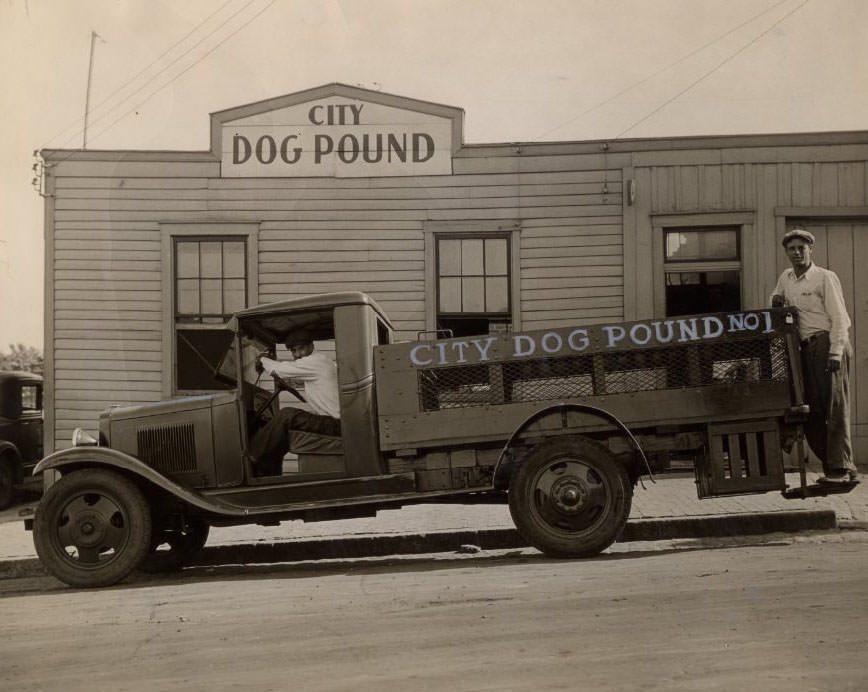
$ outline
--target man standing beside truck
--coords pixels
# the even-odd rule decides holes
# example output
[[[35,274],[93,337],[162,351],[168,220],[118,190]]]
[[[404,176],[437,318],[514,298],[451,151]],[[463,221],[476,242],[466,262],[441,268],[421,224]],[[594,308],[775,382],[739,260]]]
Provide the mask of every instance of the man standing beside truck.
[[[818,480],[823,484],[842,485],[858,482],[858,474],[853,460],[850,436],[850,420],[849,371],[851,355],[849,336],[850,318],[847,312],[839,279],[833,271],[818,266],[812,262],[814,235],[800,226],[787,232],[781,241],[792,267],[780,275],[772,297],[772,307],[792,306],[797,308],[805,395],[810,411],[805,427],[805,433],[809,446],[822,463],[825,475]]]

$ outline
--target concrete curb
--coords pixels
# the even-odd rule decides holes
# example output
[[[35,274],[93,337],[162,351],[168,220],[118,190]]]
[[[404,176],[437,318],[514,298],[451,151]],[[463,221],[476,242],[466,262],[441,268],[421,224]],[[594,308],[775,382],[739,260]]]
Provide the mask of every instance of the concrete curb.
[[[418,534],[357,536],[206,546],[192,565],[256,564],[329,559],[345,559],[458,551],[463,545],[472,545],[484,550],[523,548],[529,546],[515,529],[500,529],[453,531]],[[791,511],[654,519],[630,520],[620,538],[620,542],[757,535],[771,533],[838,529],[838,524],[834,510],[799,510]],[[38,559],[0,560],[0,579],[22,578],[47,575]]]

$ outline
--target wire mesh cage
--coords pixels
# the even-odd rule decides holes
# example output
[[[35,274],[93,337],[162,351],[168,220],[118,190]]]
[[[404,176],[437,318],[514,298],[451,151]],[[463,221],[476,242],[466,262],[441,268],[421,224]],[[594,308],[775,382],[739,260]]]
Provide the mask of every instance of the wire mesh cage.
[[[599,395],[667,390],[751,382],[786,382],[790,376],[785,337],[778,332],[765,335],[698,343],[677,344],[661,347],[554,357],[531,358],[418,369],[417,374],[421,410],[427,411],[501,404],[582,398]]]

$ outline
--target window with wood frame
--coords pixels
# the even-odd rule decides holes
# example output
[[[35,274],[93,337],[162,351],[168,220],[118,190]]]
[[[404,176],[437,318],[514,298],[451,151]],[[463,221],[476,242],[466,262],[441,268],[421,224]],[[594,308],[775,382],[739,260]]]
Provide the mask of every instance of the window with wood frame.
[[[663,237],[666,316],[672,316],[710,312],[735,311],[741,309],[741,287],[742,279],[741,250],[739,238],[741,228],[737,226],[666,228]]]
[[[231,334],[225,326],[233,313],[247,306],[247,246],[245,237],[221,236],[186,236],[173,238],[174,323],[175,331],[175,390],[180,391],[203,391],[225,389],[227,385],[214,378],[214,371],[231,338]]]
[[[449,330],[454,337],[488,333],[504,327],[510,322],[511,312],[510,279],[510,244],[508,235],[460,235],[450,234],[437,237],[437,330]]]

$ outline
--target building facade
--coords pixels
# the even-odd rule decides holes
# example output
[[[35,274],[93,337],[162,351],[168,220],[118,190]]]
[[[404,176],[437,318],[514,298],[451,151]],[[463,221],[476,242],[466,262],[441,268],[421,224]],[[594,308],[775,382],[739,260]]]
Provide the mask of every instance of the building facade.
[[[788,265],[779,242],[787,228],[801,222],[816,235],[815,261],[839,273],[854,326],[853,420],[857,459],[868,454],[868,276],[860,270],[868,264],[868,132],[857,132],[477,145],[464,143],[462,110],[337,83],[212,114],[209,152],[44,150],[46,280],[45,399],[47,451],[67,447],[74,427],[94,428],[99,411],[110,405],[151,401],[218,388],[211,371],[228,334],[222,329],[234,309],[261,303],[339,290],[365,290],[386,309],[404,340],[447,328],[455,335],[638,319],[765,306],[779,274]]]

